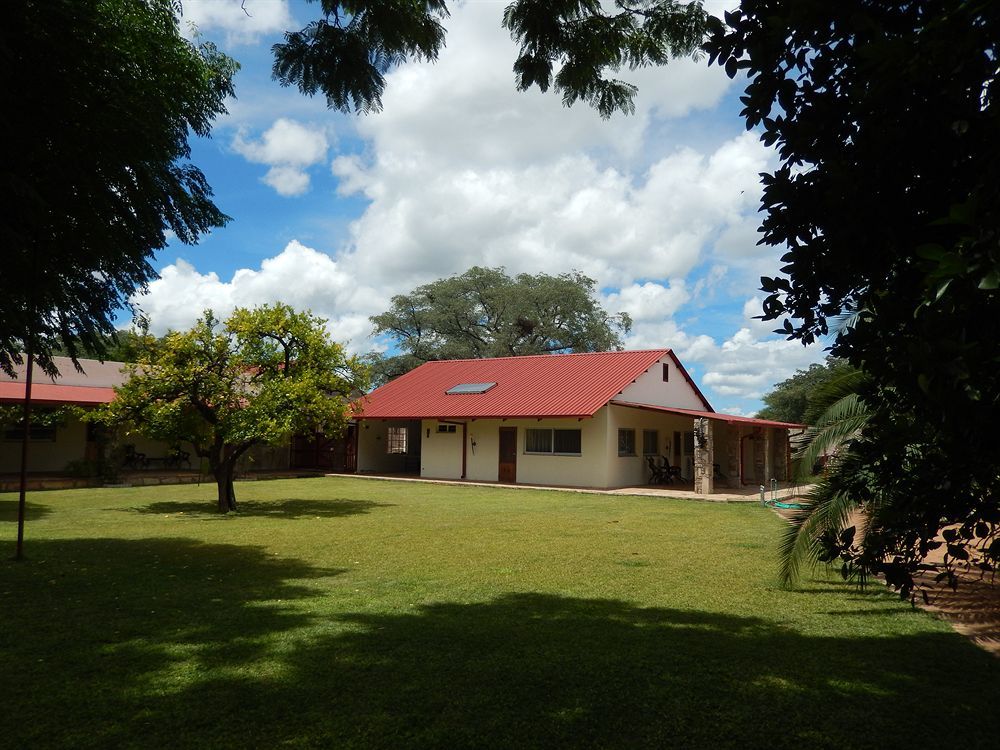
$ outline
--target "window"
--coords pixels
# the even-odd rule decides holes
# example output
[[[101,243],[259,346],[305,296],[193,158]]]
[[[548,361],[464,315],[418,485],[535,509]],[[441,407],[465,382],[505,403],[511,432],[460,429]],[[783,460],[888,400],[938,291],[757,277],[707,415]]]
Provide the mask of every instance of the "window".
[[[669,365],[666,363],[662,363],[662,380],[665,382],[669,382]]]
[[[437,424],[437,433],[456,433],[456,424]]]
[[[636,456],[635,450],[636,446],[635,441],[635,430],[631,428],[623,428],[618,430],[618,456]]]
[[[32,421],[30,428],[29,440],[43,442],[55,442],[56,438],[56,425],[45,425]],[[24,437],[24,430],[23,425],[12,425],[4,428],[4,441],[22,441]]]
[[[693,430],[689,432],[684,432],[684,449],[686,455],[693,455],[694,451],[694,435]]]
[[[407,441],[408,435],[406,427],[392,427],[388,427],[386,447],[389,454],[403,454],[407,453]]]
[[[580,454],[582,450],[581,430],[577,429],[555,429],[553,432],[554,453],[559,454]]]
[[[525,430],[525,453],[544,453],[560,455],[580,455],[582,451],[582,434],[580,429],[530,429]]]
[[[658,430],[643,430],[643,455],[656,455],[659,453],[658,448]]]

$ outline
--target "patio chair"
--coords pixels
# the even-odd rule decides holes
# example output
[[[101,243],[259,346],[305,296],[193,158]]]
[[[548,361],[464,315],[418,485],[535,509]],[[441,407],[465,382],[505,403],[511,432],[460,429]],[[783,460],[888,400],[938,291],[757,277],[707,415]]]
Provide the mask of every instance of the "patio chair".
[[[675,481],[679,482],[683,481],[683,476],[682,478],[680,467],[671,465],[668,458],[665,456],[661,456],[661,460],[660,469],[663,473],[665,483],[671,483]]]
[[[647,456],[646,458],[650,473],[649,484],[658,484],[667,483],[669,480],[669,475],[664,471],[663,467],[657,464],[653,456]]]
[[[124,454],[122,460],[122,468],[140,469],[145,468],[148,463],[146,454],[136,451],[135,446],[131,444],[124,446]]]

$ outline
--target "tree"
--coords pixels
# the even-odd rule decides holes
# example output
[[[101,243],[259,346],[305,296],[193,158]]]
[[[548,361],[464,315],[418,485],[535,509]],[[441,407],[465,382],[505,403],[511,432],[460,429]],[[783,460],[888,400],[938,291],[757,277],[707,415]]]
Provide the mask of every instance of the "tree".
[[[357,358],[347,356],[342,346],[330,340],[321,318],[278,304],[254,309],[237,309],[222,327],[209,310],[189,332],[171,332],[159,340],[147,334],[140,338],[135,363],[128,366],[129,379],[116,390],[116,398],[99,417],[102,421],[170,443],[190,442],[199,457],[206,459],[218,486],[218,509],[223,513],[237,508],[233,480],[236,463],[255,444],[280,442],[299,432],[318,429],[332,435],[342,431],[349,415],[349,396],[366,386],[367,372]]]
[[[509,276],[503,268],[474,267],[463,273],[418,287],[408,294],[393,296],[391,309],[372,318],[376,333],[391,336],[403,354],[380,362],[378,368],[383,378],[390,379],[428,360],[496,357],[563,352],[603,351],[622,348],[619,332],[628,333],[632,322],[626,312],[611,316],[595,300],[595,281],[577,272],[553,276],[546,274]]]
[[[568,105],[582,99],[608,118],[615,110],[632,111],[636,86],[605,76],[605,71],[667,64],[669,58],[694,54],[703,40],[707,17],[699,2],[684,3],[673,0],[616,0],[616,12],[606,12],[600,0],[517,0],[506,7],[503,23],[523,45],[513,68],[520,91],[537,84],[543,91],[552,86]],[[367,113],[380,110],[386,71],[409,59],[435,60],[446,39],[441,21],[449,15],[445,0],[349,0],[345,2],[321,0],[321,17],[298,32],[286,32],[284,43],[274,45],[273,75],[283,86],[295,85],[306,95],[324,94],[330,108]]]
[[[759,418],[796,423],[804,423],[812,394],[827,383],[855,369],[843,360],[828,356],[824,364],[813,363],[805,370],[797,370],[794,375],[778,384],[762,399],[766,406],[756,414]]]
[[[1000,467],[994,444],[1000,408],[1000,353],[994,325],[1000,314],[1000,187],[992,176],[1000,165],[997,55],[1000,50],[1000,7],[970,0],[922,0],[910,3],[743,0],[739,9],[713,22],[706,51],[733,76],[740,70],[748,77],[743,116],[779,154],[779,168],[764,176],[762,242],[785,249],[781,276],[763,279],[765,319],[784,320],[781,331],[806,343],[827,332],[829,317],[855,310],[856,324],[837,335],[832,351],[869,375],[874,385],[861,395],[869,415],[862,439],[853,447],[854,473],[841,472],[838,479],[856,504],[874,509],[860,544],[849,528],[835,545],[850,575],[879,575],[908,595],[929,551],[945,541],[947,553],[939,577],[955,585],[955,568],[988,573],[1000,562]]]
[[[5,93],[0,138],[6,147],[0,195],[4,208],[0,228],[5,263],[0,278],[0,367],[12,375],[12,364],[29,351],[50,374],[53,348],[60,345],[71,358],[86,350],[102,355],[123,300],[156,276],[149,260],[166,244],[168,230],[185,243],[195,243],[201,234],[229,220],[211,201],[211,190],[203,174],[190,161],[189,134],[208,136],[213,118],[225,112],[224,99],[233,94],[232,79],[238,65],[207,43],[195,46],[179,35],[174,0],[14,0],[5,4],[0,36],[0,89]]]

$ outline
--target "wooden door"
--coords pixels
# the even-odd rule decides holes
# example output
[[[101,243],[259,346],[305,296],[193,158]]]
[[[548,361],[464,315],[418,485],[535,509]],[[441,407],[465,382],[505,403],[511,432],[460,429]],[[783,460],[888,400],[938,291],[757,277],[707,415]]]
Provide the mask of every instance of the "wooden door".
[[[517,430],[515,427],[500,427],[499,432],[499,468],[498,477],[500,482],[511,483],[516,483]]]

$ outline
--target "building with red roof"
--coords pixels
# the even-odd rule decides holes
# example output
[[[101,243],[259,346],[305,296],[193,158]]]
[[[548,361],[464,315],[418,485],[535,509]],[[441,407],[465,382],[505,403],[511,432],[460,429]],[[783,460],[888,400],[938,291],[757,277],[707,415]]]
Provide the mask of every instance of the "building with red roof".
[[[699,492],[712,492],[716,484],[732,487],[787,479],[789,470],[789,430],[802,426],[716,413],[671,349],[661,349],[428,362],[356,401],[358,472],[419,473],[421,477],[604,488],[642,485],[652,481],[687,481]]]

